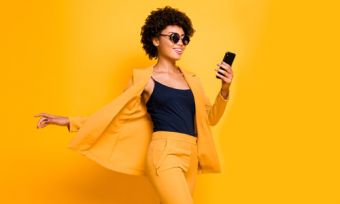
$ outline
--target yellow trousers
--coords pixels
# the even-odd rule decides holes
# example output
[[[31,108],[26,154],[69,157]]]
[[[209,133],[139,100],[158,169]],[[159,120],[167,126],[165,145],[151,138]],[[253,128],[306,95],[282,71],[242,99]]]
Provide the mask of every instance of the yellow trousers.
[[[153,132],[152,139],[149,146],[146,163],[146,175],[158,194],[161,202],[161,204],[193,204],[193,195],[196,179],[198,166],[197,145],[197,138],[193,136],[182,133],[166,131],[158,131]]]

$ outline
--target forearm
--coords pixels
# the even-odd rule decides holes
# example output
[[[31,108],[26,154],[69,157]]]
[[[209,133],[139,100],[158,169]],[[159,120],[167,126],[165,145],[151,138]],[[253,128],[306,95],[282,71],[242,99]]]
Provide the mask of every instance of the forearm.
[[[224,100],[228,100],[229,98],[229,89],[225,90],[224,91],[221,87],[220,93]]]

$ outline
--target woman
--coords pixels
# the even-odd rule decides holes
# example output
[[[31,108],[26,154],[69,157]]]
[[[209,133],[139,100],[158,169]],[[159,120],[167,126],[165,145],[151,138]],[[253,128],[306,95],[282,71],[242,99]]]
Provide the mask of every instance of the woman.
[[[150,59],[157,58],[157,63],[144,71],[139,71],[134,74],[134,80],[130,80],[128,88],[115,100],[90,117],[66,117],[43,113],[35,115],[43,117],[39,120],[37,127],[42,128],[51,123],[68,127],[69,131],[79,131],[78,137],[73,140],[72,146],[79,149],[83,154],[95,160],[99,163],[113,170],[134,175],[146,175],[158,194],[162,203],[193,203],[192,198],[197,174],[201,172],[219,172],[219,165],[208,125],[215,125],[222,115],[229,96],[229,89],[233,76],[231,68],[228,64],[222,62],[216,65],[225,69],[214,69],[221,82],[221,87],[212,106],[206,98],[195,75],[176,65],[176,61],[180,59],[194,32],[191,21],[184,13],[173,8],[167,6],[151,12],[141,30],[143,47]]]

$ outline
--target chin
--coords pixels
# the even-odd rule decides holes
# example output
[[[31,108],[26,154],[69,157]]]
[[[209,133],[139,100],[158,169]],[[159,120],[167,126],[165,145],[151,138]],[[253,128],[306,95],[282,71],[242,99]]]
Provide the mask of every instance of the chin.
[[[174,60],[180,60],[182,56],[180,55],[177,55],[170,57]]]
[[[181,59],[182,56],[177,54],[171,54],[173,53],[169,54],[165,56],[164,57],[170,60],[176,61]]]
[[[177,61],[181,59],[181,57],[177,57],[173,58],[175,61]]]
[[[180,60],[181,56],[168,56],[167,59],[171,61],[176,61]]]

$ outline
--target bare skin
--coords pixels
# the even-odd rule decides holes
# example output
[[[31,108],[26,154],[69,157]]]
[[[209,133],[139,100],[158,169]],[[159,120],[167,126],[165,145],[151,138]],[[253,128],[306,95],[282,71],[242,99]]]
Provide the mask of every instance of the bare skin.
[[[36,117],[43,117],[38,121],[37,128],[42,128],[50,124],[53,124],[63,126],[68,126],[69,122],[69,121],[68,117],[55,115],[46,113],[40,113],[33,116]]]
[[[157,63],[153,66],[153,70],[152,77],[157,81],[167,86],[178,89],[190,89],[183,75],[180,70],[176,64],[176,61],[179,60],[186,47],[181,40],[175,44],[171,42],[168,36],[161,36],[157,38],[153,38],[153,44],[157,47],[158,53],[158,59]],[[222,83],[220,92],[225,99],[229,94],[229,88],[232,81],[233,75],[232,69],[229,65],[222,61],[221,63],[217,64],[217,68],[214,69],[216,76],[219,76]],[[35,115],[35,117],[43,117],[38,121],[37,128],[43,128],[49,124],[53,124],[63,126],[69,126],[69,121],[68,117],[55,115],[46,113],[40,113]],[[154,81],[150,78],[144,89],[142,93],[142,99],[145,104],[149,99],[153,91],[154,87]],[[174,31],[182,36],[185,34],[182,28],[176,25],[170,25],[161,31],[162,34],[169,34]],[[218,71],[226,75],[224,76],[218,73]],[[218,68],[220,67],[224,68],[226,71]]]

